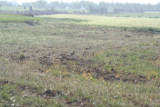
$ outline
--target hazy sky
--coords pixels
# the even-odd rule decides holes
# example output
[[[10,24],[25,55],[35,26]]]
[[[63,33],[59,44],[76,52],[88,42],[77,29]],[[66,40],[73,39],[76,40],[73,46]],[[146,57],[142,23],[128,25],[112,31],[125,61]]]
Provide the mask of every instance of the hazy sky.
[[[146,3],[155,4],[159,2],[160,4],[160,0],[83,0],[86,1],[90,1],[97,2],[101,1],[112,2],[117,2],[128,3],[126,2],[131,3]],[[29,2],[33,2],[38,0],[6,0],[9,1],[17,1],[18,3]],[[49,2],[54,1],[62,1],[66,2],[79,1],[83,1],[81,0],[45,0]]]

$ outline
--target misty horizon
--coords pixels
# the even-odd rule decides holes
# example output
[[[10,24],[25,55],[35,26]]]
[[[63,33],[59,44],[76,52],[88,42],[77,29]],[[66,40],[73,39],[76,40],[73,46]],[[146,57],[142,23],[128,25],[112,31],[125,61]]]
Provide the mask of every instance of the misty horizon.
[[[99,3],[100,2],[116,3],[131,3],[146,4],[156,4],[160,3],[160,1],[158,0],[140,0],[142,1],[136,0],[128,0],[130,1],[126,0],[66,0],[68,1],[64,0],[43,0],[47,2],[48,2],[48,3],[57,1],[60,2],[75,2],[86,1]],[[24,0],[2,0],[0,1],[14,2],[18,2],[16,3],[21,4],[29,2],[34,2],[39,0],[26,0],[28,1]]]

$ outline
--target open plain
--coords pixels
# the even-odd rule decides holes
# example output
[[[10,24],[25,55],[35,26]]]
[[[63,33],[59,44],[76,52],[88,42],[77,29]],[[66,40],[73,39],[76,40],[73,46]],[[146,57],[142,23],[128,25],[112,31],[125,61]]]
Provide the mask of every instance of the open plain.
[[[25,21],[4,21],[0,19],[0,91],[0,106],[55,106],[100,106],[142,106],[146,107],[153,106],[160,106],[160,31],[160,19],[138,18],[124,18],[99,16],[69,15],[55,15],[53,16],[41,16],[41,18],[30,18]]]

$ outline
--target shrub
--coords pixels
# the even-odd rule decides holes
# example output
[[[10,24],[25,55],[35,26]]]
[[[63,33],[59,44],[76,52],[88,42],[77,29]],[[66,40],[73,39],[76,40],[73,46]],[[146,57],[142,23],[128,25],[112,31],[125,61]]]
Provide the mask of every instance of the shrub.
[[[26,20],[25,23],[32,26],[35,24],[33,20]]]
[[[32,13],[25,13],[24,16],[27,16],[34,17],[34,14]]]

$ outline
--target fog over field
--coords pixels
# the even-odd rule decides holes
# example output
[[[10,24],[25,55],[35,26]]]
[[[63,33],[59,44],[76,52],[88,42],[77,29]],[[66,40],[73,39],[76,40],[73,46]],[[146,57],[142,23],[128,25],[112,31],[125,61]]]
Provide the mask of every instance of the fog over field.
[[[160,5],[159,0],[74,0],[0,0],[0,107],[160,107]]]
[[[108,2],[114,2],[117,3],[115,2],[124,3],[142,3],[149,4],[147,3],[154,4],[159,3],[160,1],[158,0],[82,0],[85,1],[98,2],[103,2],[101,1]],[[83,1],[81,0],[45,0],[48,2],[57,1],[62,2],[60,1],[65,2],[72,2]],[[9,1],[15,1],[19,3],[29,2],[33,2],[38,0],[6,0]]]

